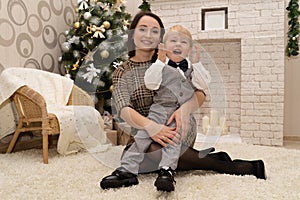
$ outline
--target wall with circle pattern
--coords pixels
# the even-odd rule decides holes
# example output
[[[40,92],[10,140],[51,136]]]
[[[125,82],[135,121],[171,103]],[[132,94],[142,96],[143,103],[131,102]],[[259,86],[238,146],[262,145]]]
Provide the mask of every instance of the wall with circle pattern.
[[[64,73],[64,69],[59,64],[58,59],[61,55],[60,45],[65,39],[65,31],[71,28],[76,17],[75,8],[77,5],[77,0],[0,0],[0,73],[4,68],[15,67],[35,68],[57,73]]]

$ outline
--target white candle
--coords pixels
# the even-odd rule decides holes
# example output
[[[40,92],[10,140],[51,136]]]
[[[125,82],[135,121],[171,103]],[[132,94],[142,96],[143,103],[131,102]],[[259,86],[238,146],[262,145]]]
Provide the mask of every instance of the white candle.
[[[219,124],[222,129],[222,134],[227,134],[227,125],[225,116],[221,116],[223,117],[220,117],[219,122]]]
[[[214,127],[218,126],[219,122],[218,111],[214,110],[211,110],[210,113],[210,126]]]
[[[202,119],[202,128],[203,134],[206,134],[207,133],[207,129],[209,124],[209,117],[208,116],[204,116]]]

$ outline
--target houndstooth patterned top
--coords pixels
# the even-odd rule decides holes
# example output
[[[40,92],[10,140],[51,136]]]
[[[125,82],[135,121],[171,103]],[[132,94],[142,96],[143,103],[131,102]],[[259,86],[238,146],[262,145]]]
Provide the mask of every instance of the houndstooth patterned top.
[[[145,71],[150,67],[152,63],[151,61],[143,62],[135,62],[128,60],[121,65],[114,71],[112,79],[113,83],[113,100],[114,106],[113,106],[116,110],[118,115],[120,110],[125,107],[131,107],[144,116],[148,116],[149,111],[151,106],[153,102],[153,98],[156,92],[148,89],[147,89],[144,83],[144,79]],[[196,124],[195,120],[191,120],[195,123],[190,123],[190,130],[188,136],[184,142],[187,146],[193,145],[196,135]],[[136,130],[132,130],[132,135],[134,135]]]

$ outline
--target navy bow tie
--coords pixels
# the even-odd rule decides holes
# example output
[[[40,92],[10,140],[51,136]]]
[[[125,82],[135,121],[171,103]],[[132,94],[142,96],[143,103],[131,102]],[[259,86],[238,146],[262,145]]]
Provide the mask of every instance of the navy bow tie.
[[[177,63],[173,62],[175,61],[170,60],[168,61],[168,65],[169,65],[175,68],[179,67],[183,72],[187,71],[188,67],[188,63],[186,59],[182,60],[181,62]]]

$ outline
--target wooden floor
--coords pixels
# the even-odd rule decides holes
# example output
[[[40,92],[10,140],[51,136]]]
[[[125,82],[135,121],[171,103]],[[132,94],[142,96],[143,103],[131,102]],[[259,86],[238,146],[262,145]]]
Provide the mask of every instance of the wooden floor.
[[[290,149],[299,149],[300,151],[300,141],[295,140],[297,141],[289,140],[284,140],[283,143],[283,147]]]
[[[33,136],[30,134],[28,135],[22,136],[24,137],[19,138],[13,150],[13,152],[14,152],[31,149],[35,148],[42,149],[42,137],[40,136]],[[8,149],[9,142],[6,142],[10,140],[6,140],[5,144],[4,142],[0,143],[0,153],[6,153],[7,147]],[[53,143],[49,148],[51,148],[55,147],[57,143],[58,135],[54,135],[53,137],[52,135]]]

